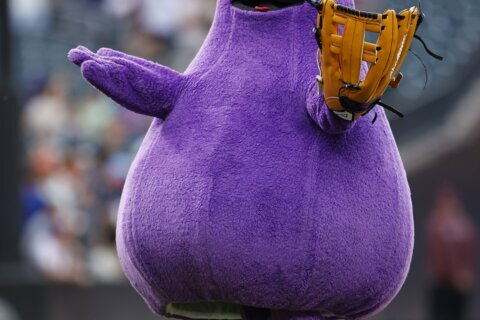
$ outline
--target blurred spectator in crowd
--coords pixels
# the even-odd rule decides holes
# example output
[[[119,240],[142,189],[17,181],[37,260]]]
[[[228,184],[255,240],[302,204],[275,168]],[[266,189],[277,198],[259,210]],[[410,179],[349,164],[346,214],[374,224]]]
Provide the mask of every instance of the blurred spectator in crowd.
[[[465,316],[466,304],[469,296],[472,292],[475,280],[475,270],[476,250],[475,246],[476,232],[474,224],[470,217],[464,212],[456,192],[451,187],[443,186],[437,193],[434,209],[428,221],[428,249],[429,269],[433,283],[431,294],[432,309],[431,320],[463,320]]]
[[[19,320],[20,318],[17,313],[14,309],[9,303],[5,301],[0,298],[0,320]]]
[[[84,265],[77,251],[81,249],[75,242],[75,234],[66,229],[59,216],[57,209],[53,206],[48,205],[41,211],[36,214],[27,222],[24,233],[24,250],[30,261],[34,263],[41,273],[48,278],[58,282],[79,283],[83,283],[85,274]]]
[[[68,84],[64,76],[57,74],[52,76],[51,79],[43,79],[44,84],[39,84],[39,90],[28,102],[25,106],[23,116],[24,124],[28,129],[26,138],[40,145],[51,143],[61,143],[55,139],[61,138],[68,133],[68,101],[66,96],[69,91]]]
[[[50,0],[10,0],[10,14],[13,25],[15,29],[19,29],[26,32],[33,32],[44,31],[49,25],[51,21],[52,9],[52,4]]]
[[[81,284],[85,284],[92,281],[109,282],[123,279],[115,252],[115,227],[118,202],[128,169],[141,137],[149,125],[149,119],[124,111],[91,89],[73,101],[69,96],[68,78],[53,75],[43,87],[26,102],[22,120],[26,155],[26,171],[23,189],[24,219],[23,250],[26,257],[46,278],[54,281]]]
[[[24,78],[20,83],[25,94],[22,120],[24,140],[25,167],[22,194],[24,213],[24,222],[22,247],[25,258],[47,279],[58,282],[78,284],[122,281],[123,277],[115,251],[115,227],[119,201],[126,175],[151,120],[143,116],[136,115],[120,107],[78,79],[78,72],[66,59],[66,51],[76,44],[85,44],[93,50],[107,46],[162,63],[182,71],[186,67],[205,38],[213,18],[216,0],[49,0],[10,0],[14,27],[18,46],[18,66],[25,70]],[[115,21],[109,27],[119,33],[104,31],[103,21]]]

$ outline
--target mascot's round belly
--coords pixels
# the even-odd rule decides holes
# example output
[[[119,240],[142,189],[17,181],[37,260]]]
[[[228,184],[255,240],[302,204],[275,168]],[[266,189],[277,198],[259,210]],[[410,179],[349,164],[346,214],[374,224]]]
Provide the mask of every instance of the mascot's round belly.
[[[148,279],[157,287],[156,294],[162,295],[163,305],[174,302],[224,301],[267,308],[291,310],[324,310],[341,316],[367,313],[387,302],[395,295],[404,279],[411,257],[413,231],[409,193],[404,172],[384,114],[373,125],[370,118],[361,119],[346,135],[328,135],[307,117],[301,97],[288,99],[288,103],[267,104],[273,97],[253,91],[259,104],[243,104],[226,96],[219,98],[216,89],[207,95],[207,85],[200,87],[205,97],[196,99],[187,94],[165,122],[154,121],[130,174],[124,196],[121,222],[131,233],[129,254]],[[224,104],[209,105],[206,100],[216,98]],[[270,94],[282,96],[273,87]],[[160,308],[157,302],[152,302],[153,308]]]
[[[214,25],[203,47],[186,72],[181,74],[162,66],[109,49],[103,49],[94,53],[80,46],[69,53],[70,60],[80,66],[84,77],[103,92],[130,110],[155,117],[128,176],[121,202],[118,224],[117,245],[122,265],[129,280],[156,314],[193,319],[259,319],[241,315],[239,311],[271,309],[273,320],[359,319],[377,313],[396,295],[406,277],[411,258],[413,242],[412,206],[406,176],[385,113],[378,108],[351,124],[333,115],[326,106],[314,80],[318,72],[316,61],[318,47],[311,30],[316,20],[316,11],[306,3],[290,0],[277,0],[279,11],[255,12],[234,7],[231,0],[218,0]],[[342,4],[352,6],[351,0],[343,0]],[[378,119],[372,124],[376,112]]]

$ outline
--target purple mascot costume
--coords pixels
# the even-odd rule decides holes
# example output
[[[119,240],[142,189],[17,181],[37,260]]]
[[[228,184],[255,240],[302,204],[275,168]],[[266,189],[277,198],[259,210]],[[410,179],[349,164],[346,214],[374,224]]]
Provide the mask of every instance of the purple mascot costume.
[[[85,79],[125,108],[155,118],[128,175],[121,202],[117,234],[118,254],[127,277],[155,313],[174,318],[199,319],[257,319],[288,320],[365,319],[382,310],[400,290],[409,269],[413,246],[413,225],[411,199],[405,172],[384,111],[377,107],[378,120],[372,125],[373,112],[352,123],[338,118],[327,107],[315,81],[318,70],[316,63],[317,44],[311,31],[316,19],[316,10],[302,1],[295,5],[266,12],[247,10],[234,6],[231,0],[218,0],[214,24],[204,45],[185,73],[181,74],[163,66],[109,49],[101,49],[96,54],[80,46],[69,53],[70,60],[79,66]],[[353,0],[342,0],[341,5],[353,6]]]

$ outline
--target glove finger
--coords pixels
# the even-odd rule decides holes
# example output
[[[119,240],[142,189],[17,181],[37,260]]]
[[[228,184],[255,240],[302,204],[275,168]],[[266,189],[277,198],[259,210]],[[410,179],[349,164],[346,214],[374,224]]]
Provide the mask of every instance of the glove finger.
[[[68,58],[71,62],[80,67],[85,61],[91,60],[95,60],[95,54],[85,47],[81,46],[77,46],[79,47],[70,50],[68,54]]]
[[[364,23],[356,21],[352,19],[348,19],[346,27],[343,36],[343,46],[341,52],[341,63],[343,82],[350,84],[358,84],[360,77],[360,69],[362,61],[364,43],[364,29],[365,31]]]
[[[392,13],[391,19],[389,19],[388,24],[392,27],[390,55],[385,67],[381,73],[380,82],[379,80],[376,90],[372,94],[370,98],[372,100],[376,100],[382,96],[387,89],[390,82],[393,76],[393,70],[399,54],[397,49],[399,45],[399,34],[398,21],[395,13]]]
[[[377,44],[382,49],[378,54],[378,62],[372,65],[367,73],[364,81],[361,86],[362,91],[352,94],[352,98],[356,101],[367,102],[374,101],[380,97],[383,93],[382,89],[378,87],[381,85],[382,81],[389,73],[389,68],[396,57],[394,51],[397,45],[397,37],[398,33],[396,23],[395,13],[392,9],[386,12],[388,18],[383,20],[383,24],[384,28],[381,32]]]

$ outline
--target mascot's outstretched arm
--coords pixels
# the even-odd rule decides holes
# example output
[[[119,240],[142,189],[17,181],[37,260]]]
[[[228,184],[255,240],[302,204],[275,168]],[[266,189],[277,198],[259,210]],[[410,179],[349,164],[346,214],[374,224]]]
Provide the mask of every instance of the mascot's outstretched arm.
[[[173,108],[185,85],[187,80],[186,76],[161,65],[136,57],[110,49],[100,49],[96,54],[84,47],[80,46],[69,52],[68,56],[71,61],[81,68],[82,76],[94,86],[122,106],[134,112],[145,115],[164,119]]]

